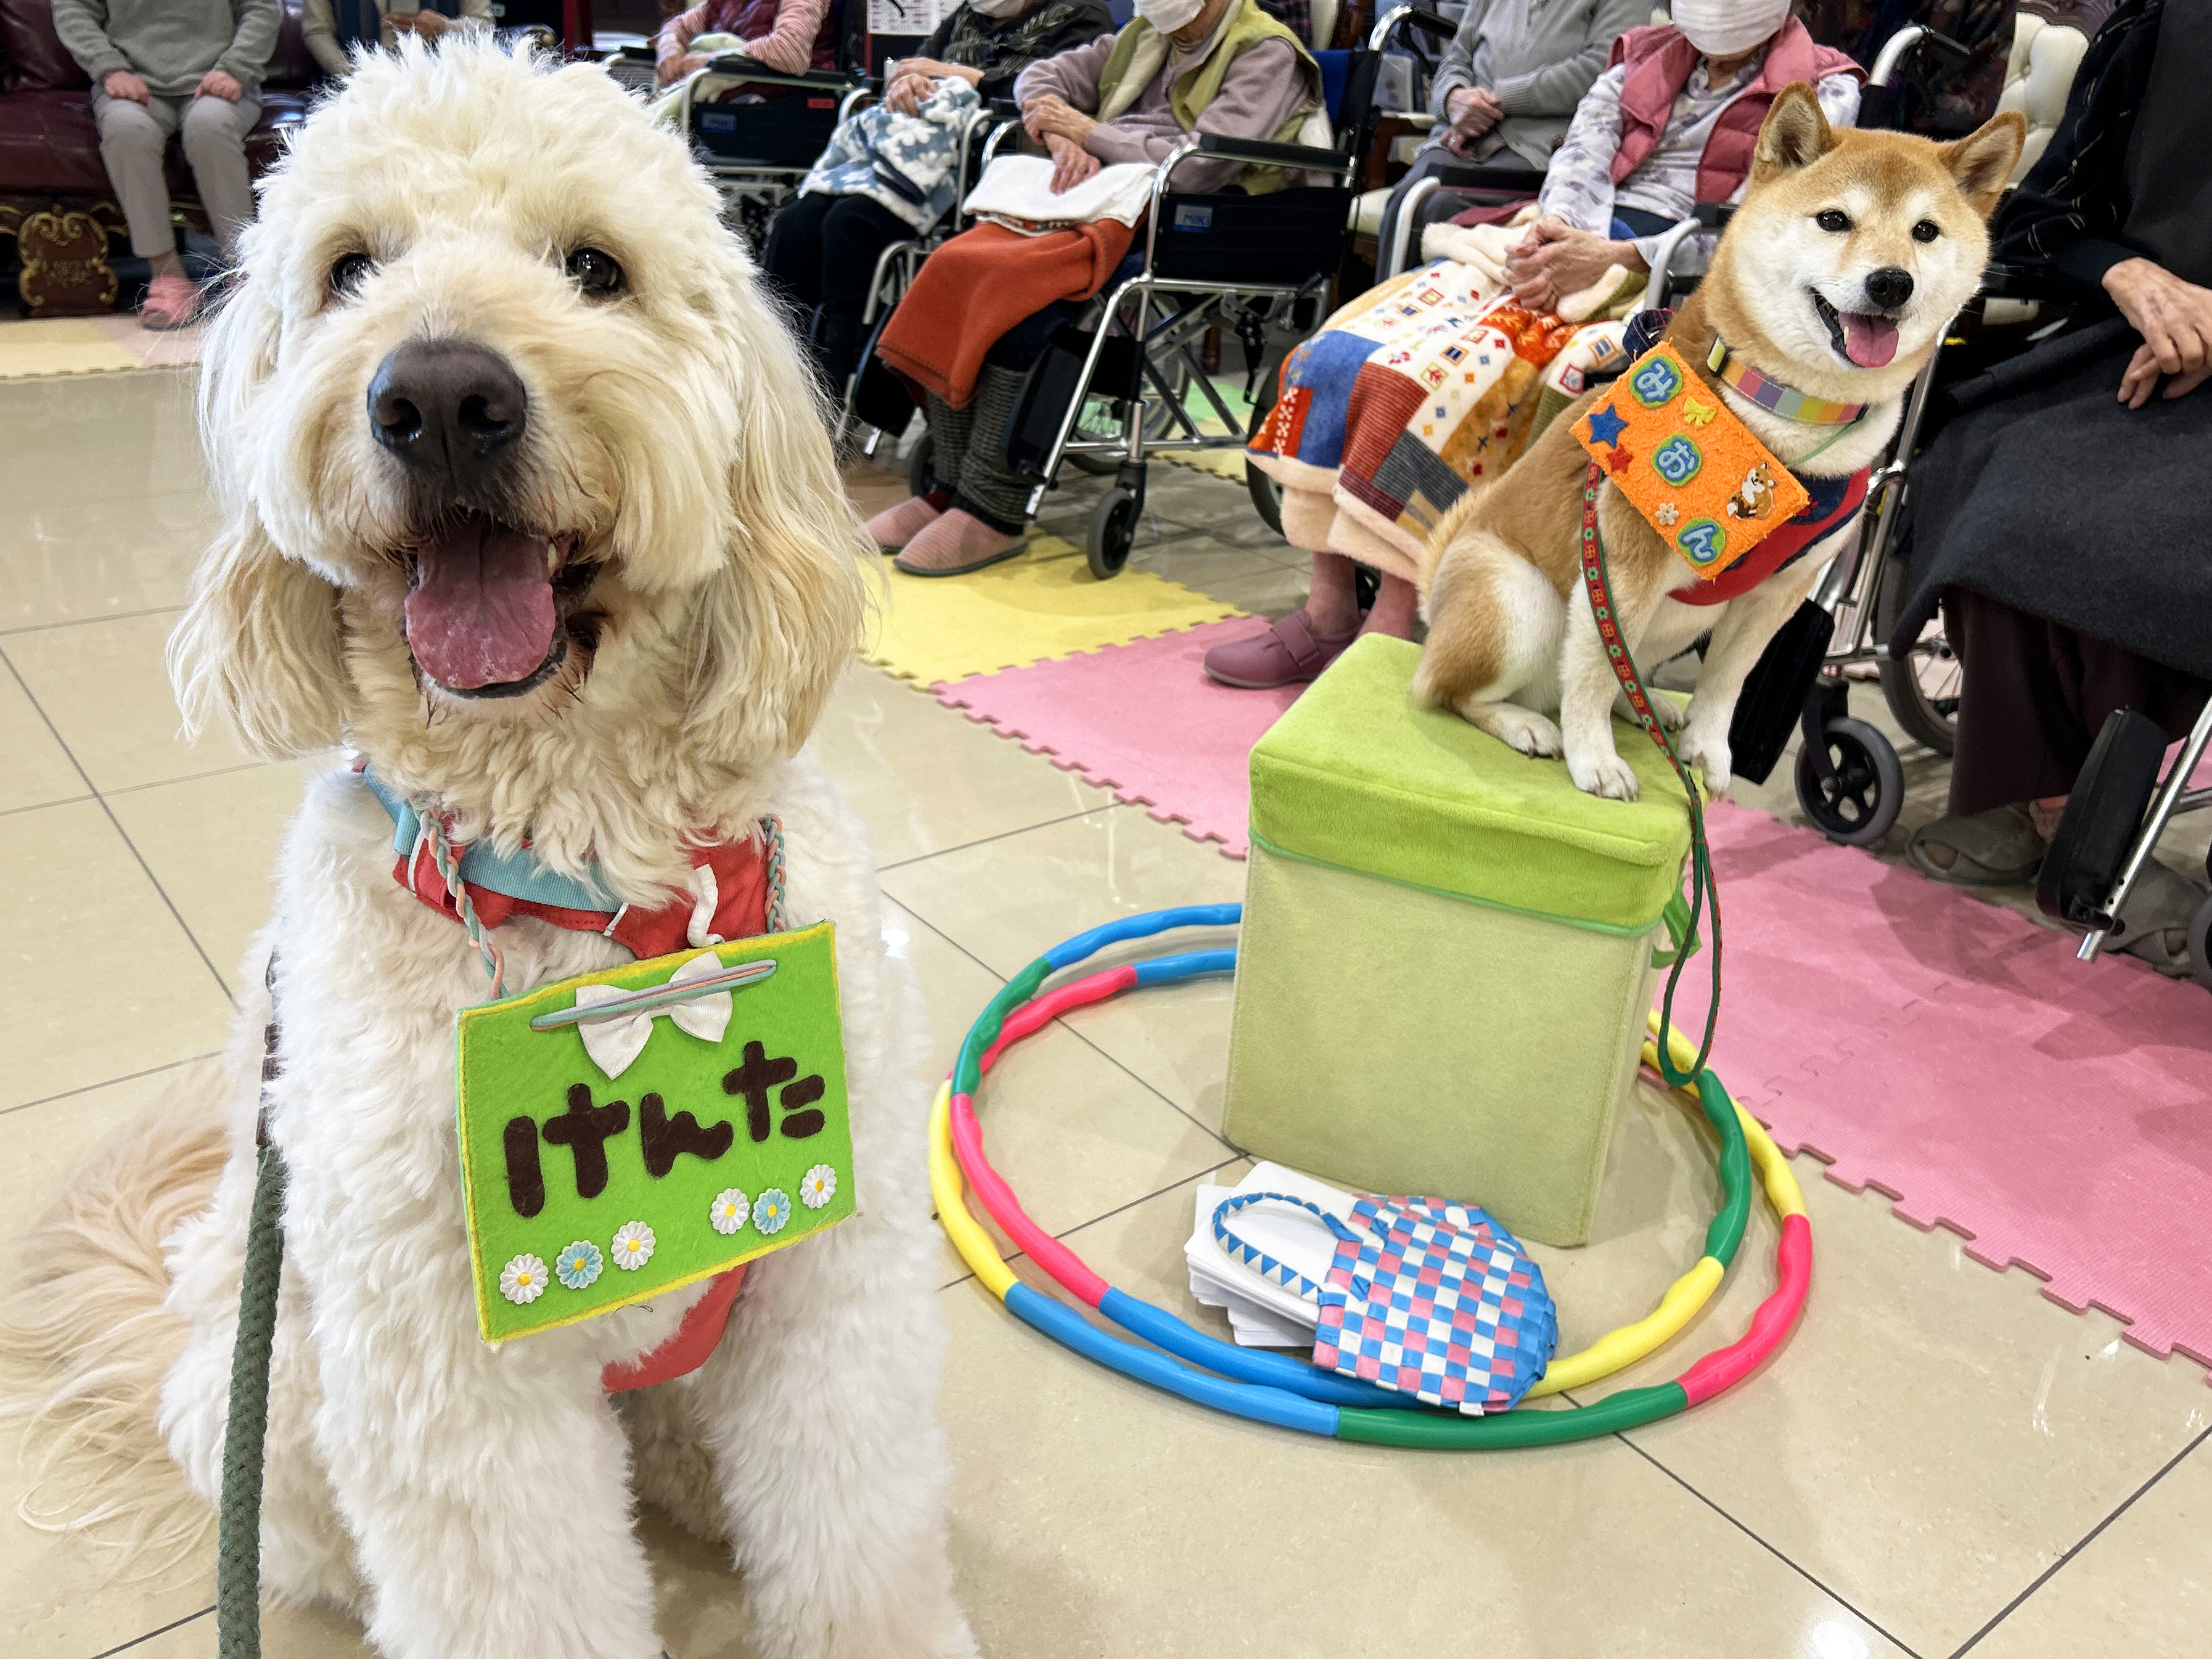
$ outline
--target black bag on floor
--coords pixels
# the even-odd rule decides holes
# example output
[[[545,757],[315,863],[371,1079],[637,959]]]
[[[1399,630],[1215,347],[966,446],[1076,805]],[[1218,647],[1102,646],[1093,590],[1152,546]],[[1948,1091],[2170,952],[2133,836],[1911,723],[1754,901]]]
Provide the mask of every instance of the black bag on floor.
[[[1834,631],[1832,615],[1808,599],[1771,640],[1745,683],[1733,715],[1729,737],[1733,775],[1757,785],[1765,782],[1798,728]]]

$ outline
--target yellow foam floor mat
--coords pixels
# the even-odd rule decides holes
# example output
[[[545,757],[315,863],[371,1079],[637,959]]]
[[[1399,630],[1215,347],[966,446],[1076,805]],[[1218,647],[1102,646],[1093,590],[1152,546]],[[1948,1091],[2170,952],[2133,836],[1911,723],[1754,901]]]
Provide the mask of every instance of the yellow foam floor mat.
[[[131,314],[94,317],[32,319],[0,323],[0,380],[187,366],[198,361],[200,327],[167,332],[144,330]]]
[[[969,574],[946,578],[913,577],[885,565],[887,592],[865,659],[924,687],[1115,645],[1240,616],[1244,613],[1146,571],[1128,568],[1106,582],[1094,579],[1080,550],[1061,538],[1037,534],[1023,556]]]

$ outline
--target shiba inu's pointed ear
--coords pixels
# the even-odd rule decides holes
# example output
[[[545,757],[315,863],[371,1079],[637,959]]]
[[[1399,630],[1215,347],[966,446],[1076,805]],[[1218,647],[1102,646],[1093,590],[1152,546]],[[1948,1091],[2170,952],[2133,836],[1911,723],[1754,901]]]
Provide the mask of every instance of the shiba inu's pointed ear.
[[[1835,147],[1836,140],[1812,85],[1802,82],[1791,83],[1776,97],[1760,131],[1754,156],[1755,177],[1762,179],[1810,165]]]
[[[2001,113],[1968,137],[1939,147],[1939,155],[1960,190],[1985,219],[1992,211],[2023,148],[2027,128],[2025,114],[2015,110]]]

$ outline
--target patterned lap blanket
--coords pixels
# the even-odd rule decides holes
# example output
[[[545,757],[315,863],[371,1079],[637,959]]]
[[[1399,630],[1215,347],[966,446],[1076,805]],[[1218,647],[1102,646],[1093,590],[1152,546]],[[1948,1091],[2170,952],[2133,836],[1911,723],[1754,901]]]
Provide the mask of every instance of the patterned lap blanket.
[[[1551,313],[1532,312],[1496,290],[1494,275],[1475,265],[1442,258],[1392,280],[1343,307],[1284,362],[1277,403],[1249,447],[1251,460],[1284,485],[1284,534],[1298,547],[1346,554],[1389,574],[1413,579],[1427,538],[1474,481],[1496,478],[1522,452],[1538,422],[1579,395],[1590,370],[1617,365],[1622,356],[1621,322],[1571,323]]]

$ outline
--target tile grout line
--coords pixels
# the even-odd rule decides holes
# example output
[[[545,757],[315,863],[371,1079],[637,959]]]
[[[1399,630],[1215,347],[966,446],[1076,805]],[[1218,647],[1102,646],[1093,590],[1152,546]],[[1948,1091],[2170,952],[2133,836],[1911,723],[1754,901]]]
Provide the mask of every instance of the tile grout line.
[[[1920,1654],[1693,1486],[1620,1431],[1613,1437],[1810,1585],[1859,1620],[1910,1659],[1921,1659]]]
[[[2184,1461],[2212,1437],[2212,1426],[2202,1431],[2090,1530],[2040,1573],[2033,1582],[1949,1656],[1949,1659],[1960,1659],[1972,1650]]]
[[[1123,1073],[1236,1157],[1249,1155],[1229,1142],[1218,1131],[1210,1127],[1165,1093],[1071,1024],[1062,1017],[1052,1022]],[[1006,985],[1008,979],[909,906],[901,903],[901,907],[957,951]]]
[[[119,837],[198,956],[209,970],[227,1004],[233,1002],[234,993],[121,823],[22,676],[3,647],[0,647],[0,659],[47,730],[86,786],[105,817]]]
[[[198,1611],[174,1620],[170,1623],[93,1656],[90,1659],[111,1659],[111,1656],[120,1654],[164,1634],[214,1613],[217,1610],[211,1605]]]
[[[34,1108],[121,1083],[140,1079],[220,1057],[222,1051],[217,1049],[188,1056],[137,1072],[64,1091],[48,1096],[0,1109],[0,1116]]]
[[[1055,1240],[1065,1240],[1102,1222],[1215,1174],[1231,1164],[1248,1158],[1249,1154],[1239,1152],[1217,1164],[1169,1184],[1051,1235]],[[976,1279],[972,1270],[939,1287],[940,1292]],[[1018,1250],[1005,1258],[1009,1265],[1028,1258],[1028,1252]]]
[[[1111,798],[1107,802],[1073,812],[981,837],[968,842],[944,848],[875,867],[878,876],[905,869],[929,860],[972,849],[1039,829],[1063,823],[1103,811],[1119,809],[1127,804]],[[1080,775],[1071,771],[1067,774],[1081,782]]]
[[[33,634],[121,620],[141,619],[148,617],[180,614],[184,607],[181,604],[106,613],[96,616],[64,618],[58,621],[27,624],[0,629],[0,637],[14,638]]]

